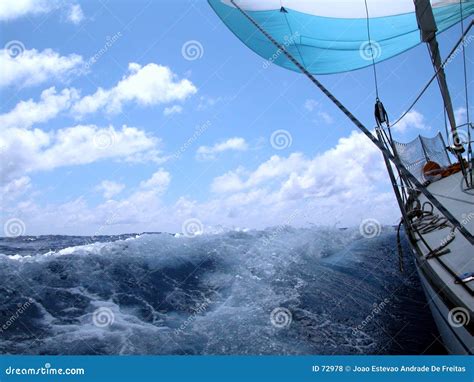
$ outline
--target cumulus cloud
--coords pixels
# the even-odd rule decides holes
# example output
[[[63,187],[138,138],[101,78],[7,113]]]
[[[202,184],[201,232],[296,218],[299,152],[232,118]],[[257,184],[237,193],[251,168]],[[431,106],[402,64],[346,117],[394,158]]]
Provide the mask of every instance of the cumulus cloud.
[[[454,111],[456,122],[458,126],[467,122],[466,120],[467,114],[467,109],[464,107],[460,107],[455,110]]]
[[[244,138],[239,137],[235,137],[229,139],[225,141],[219,142],[212,146],[200,146],[197,150],[196,155],[197,159],[202,160],[210,160],[215,159],[216,155],[225,151],[245,151],[249,148]]]
[[[129,103],[135,103],[141,106],[150,106],[184,100],[197,92],[197,88],[187,79],[181,79],[180,81],[170,68],[152,63],[142,66],[136,63],[130,63],[128,67],[129,71],[115,87],[108,89],[99,88],[94,94],[87,96],[83,98],[73,106],[73,112],[79,116],[81,116],[103,110],[108,113],[112,114],[121,112],[123,105]]]
[[[247,187],[244,180],[242,175],[245,174],[245,170],[242,166],[236,170],[228,172],[220,176],[216,177],[213,181],[211,185],[211,191],[215,193],[221,193],[234,192],[242,190]]]
[[[22,213],[31,232],[42,232],[45,217],[57,226],[48,227],[48,232],[76,233],[80,232],[90,234],[97,232],[108,233],[154,231],[180,232],[182,223],[189,218],[199,218],[205,227],[214,226],[261,228],[283,224],[299,225],[316,224],[328,224],[357,225],[363,218],[374,218],[383,223],[392,224],[400,218],[389,184],[381,155],[370,141],[362,133],[354,132],[349,136],[341,138],[335,147],[313,157],[309,157],[300,153],[294,153],[287,156],[273,156],[254,168],[247,169],[241,166],[214,181],[215,193],[208,201],[198,201],[184,194],[175,202],[165,204],[161,195],[167,189],[171,175],[161,169],[137,184],[130,195],[122,199],[110,200],[92,207],[82,198],[60,205],[40,207],[33,203],[22,204]]]
[[[216,221],[211,214],[219,214],[228,224],[233,221],[242,225],[247,221],[252,223],[259,222],[260,226],[283,224],[288,217],[298,211],[305,215],[304,211],[311,210],[311,216],[305,216],[306,222],[333,224],[339,220],[347,224],[354,224],[363,217],[370,217],[380,219],[380,221],[393,223],[397,218],[398,212],[389,188],[386,173],[381,155],[372,143],[361,133],[354,132],[348,137],[341,138],[335,147],[312,158],[299,153],[293,153],[286,157],[273,156],[253,170],[248,170],[242,167],[215,178],[210,187],[216,196],[203,207],[194,209],[194,214],[198,213],[205,219]]]
[[[282,157],[275,155],[265,162],[259,165],[257,169],[253,171],[246,171],[241,167],[234,171],[230,171],[223,175],[215,178],[211,186],[212,192],[234,192],[258,186],[267,181],[271,181],[277,179],[287,176],[295,172],[300,172],[309,166],[309,159],[305,158],[302,153],[294,153],[287,157]]]
[[[124,184],[108,180],[103,180],[100,184],[96,186],[95,190],[103,193],[104,198],[109,199],[120,193],[125,187],[125,185]]]
[[[167,190],[171,180],[171,174],[161,168],[147,179],[143,180],[134,190],[130,196],[119,200],[110,200],[96,207],[96,213],[89,214],[92,219],[93,223],[99,224],[99,230],[113,229],[127,231],[149,231],[154,219],[165,217],[161,198],[163,193]],[[83,209],[89,212],[89,207],[84,205]]]
[[[319,104],[316,100],[312,99],[307,99],[304,104],[304,108],[308,111],[311,112],[315,110],[319,105]]]
[[[166,190],[171,180],[170,173],[161,168],[156,172],[148,179],[140,183],[140,186],[142,189],[153,190],[160,193]]]
[[[31,178],[27,176],[23,176],[12,180],[4,185],[0,185],[0,199],[4,205],[5,204],[10,203],[16,200],[31,188]]]
[[[75,54],[71,54],[67,56],[62,56],[51,49],[46,49],[40,52],[35,49],[26,49],[17,55],[13,55],[9,49],[0,49],[0,66],[2,69],[2,74],[0,77],[0,87],[13,86],[21,87],[37,85],[52,79],[64,80],[68,78],[72,75],[81,73],[84,62],[82,56]]]
[[[58,5],[54,0],[49,1],[45,0],[2,0],[0,3],[0,21],[6,21],[11,20],[30,14],[39,14],[48,12]]]
[[[174,83],[173,76],[168,69],[155,64],[150,64],[143,68],[137,66],[132,70],[135,74],[125,77],[114,88],[107,90],[99,88],[94,94],[81,98],[78,90],[74,88],[67,88],[59,92],[53,86],[42,92],[38,101],[32,99],[21,101],[9,112],[0,115],[0,125],[5,128],[12,127],[28,128],[37,123],[43,123],[56,117],[62,112],[66,111],[76,116],[90,113],[104,107],[111,113],[119,111],[124,103],[133,101],[143,105],[153,104],[185,99],[197,89],[185,80]],[[179,105],[173,105],[164,109],[164,114],[169,115],[180,112],[184,109]],[[149,81],[155,85],[143,84],[146,75],[150,75]]]
[[[0,169],[2,182],[6,182],[32,172],[51,170],[59,167],[88,164],[105,159],[131,161],[152,161],[160,164],[164,159],[159,156],[158,145],[161,141],[134,127],[123,126],[120,130],[111,126],[104,128],[93,125],[77,125],[77,126],[46,132],[40,129],[31,129],[13,128],[5,129],[0,137],[0,161],[2,165]]]
[[[304,104],[304,109],[305,107],[306,111],[310,113],[315,112],[318,118],[319,116],[318,120],[313,121],[318,123],[321,119],[324,123],[329,124],[333,124],[334,120],[330,114],[322,110],[321,106],[319,102],[313,99],[307,99]]]
[[[425,118],[421,113],[415,110],[412,110],[405,115],[402,120],[392,127],[394,130],[403,133],[408,129],[413,129],[411,128],[422,130],[430,129],[429,128],[426,123]]]
[[[318,111],[317,115],[327,124],[332,124],[334,121],[333,117],[328,113],[323,111]]]
[[[68,0],[2,0],[0,3],[0,21],[11,21],[24,16],[34,16],[51,12],[58,9],[63,9],[66,11],[67,19],[70,22],[76,24],[80,23],[84,17],[82,10],[79,4],[72,3]]]
[[[0,127],[5,128],[15,127],[22,128],[29,128],[37,123],[43,123],[54,118],[61,112],[70,108],[73,102],[79,99],[79,94],[77,90],[73,88],[62,90],[59,94],[54,87],[52,87],[43,91],[40,96],[40,100],[36,102],[31,99],[24,101],[20,101],[10,112],[0,115]]]
[[[213,107],[223,99],[220,97],[213,97],[204,95],[204,96],[199,97],[199,102],[196,108],[198,111],[202,111],[207,110]]]
[[[82,22],[84,18],[84,14],[82,9],[80,5],[78,4],[72,4],[69,8],[67,14],[67,20],[76,25],[80,24]]]
[[[183,107],[179,105],[172,105],[174,106],[167,107],[164,109],[163,114],[166,116],[168,116],[172,114],[177,114],[182,112],[183,111]]]

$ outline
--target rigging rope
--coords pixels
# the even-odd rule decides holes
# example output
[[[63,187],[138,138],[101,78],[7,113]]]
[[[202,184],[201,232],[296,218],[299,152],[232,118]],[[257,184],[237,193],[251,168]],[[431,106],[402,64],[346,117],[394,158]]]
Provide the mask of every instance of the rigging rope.
[[[410,221],[410,225],[418,234],[420,239],[426,245],[429,252],[426,256],[426,258],[430,258],[439,256],[449,252],[450,251],[445,249],[455,238],[455,228],[446,218],[434,213],[434,206],[429,202],[425,202],[422,206],[418,199],[415,199],[411,209],[408,213],[408,217]],[[449,234],[443,239],[437,248],[433,249],[428,245],[422,236],[434,231],[443,229],[448,227],[450,230]],[[424,208],[428,205],[428,209]]]
[[[372,43],[370,31],[370,27],[369,12],[367,2],[367,0],[364,0],[365,2],[366,17],[368,41],[371,55],[373,72],[374,76],[375,89],[376,93],[376,98],[378,101],[379,97],[378,84],[377,78],[377,74],[375,61],[373,48],[372,47]]]
[[[470,186],[473,187],[473,175],[474,159],[472,156],[471,129],[469,109],[469,99],[467,79],[466,58],[465,50],[464,29],[463,11],[462,0],[460,0],[459,3],[461,20],[462,42],[463,65],[464,75],[465,100],[466,106],[466,116],[468,139],[467,158],[470,163],[470,167],[468,168],[470,181]]]
[[[427,83],[422,89],[414,100],[406,110],[395,122],[391,124],[392,127],[399,123],[411,110],[423,95],[437,76],[440,71],[446,64],[450,60],[452,56],[456,51],[458,47],[463,41],[464,37],[474,25],[474,19],[469,25],[467,29],[466,29],[461,37],[454,46],[451,51],[443,62],[440,69],[436,71]]]
[[[444,217],[434,213],[434,206],[429,202],[425,202],[422,206],[418,199],[413,198],[413,193],[406,205],[410,205],[410,199],[411,201],[411,206],[407,216],[409,227],[415,231],[418,235],[418,239],[414,240],[421,240],[429,252],[424,256],[428,259],[441,256],[450,252],[450,250],[446,247],[456,238],[455,231],[455,227]],[[423,236],[431,232],[444,229],[445,228],[449,228],[450,230],[448,235],[440,242],[439,246],[433,249],[429,245]],[[399,223],[397,229],[397,242],[399,261],[399,268],[402,273],[404,271],[403,256],[403,250],[401,242],[401,227],[405,220],[402,218]],[[424,207],[426,206],[430,207],[427,209]]]
[[[465,50],[464,29],[463,11],[462,0],[459,1],[460,9],[461,22],[462,42],[463,66],[464,72],[464,83],[465,91],[466,113],[466,118],[468,123],[470,123],[469,108],[468,88],[467,81],[466,57]],[[469,125],[468,127],[468,132],[470,132]]]
[[[370,20],[368,7],[367,0],[365,0],[366,21],[368,42],[372,61],[372,65],[376,97],[374,114],[377,125],[380,128],[384,131],[384,124],[388,129],[390,137],[390,143],[391,141],[391,137],[390,124],[388,114],[385,109],[383,104],[379,98],[379,94],[377,74],[374,52],[372,45],[373,45],[370,32]]]

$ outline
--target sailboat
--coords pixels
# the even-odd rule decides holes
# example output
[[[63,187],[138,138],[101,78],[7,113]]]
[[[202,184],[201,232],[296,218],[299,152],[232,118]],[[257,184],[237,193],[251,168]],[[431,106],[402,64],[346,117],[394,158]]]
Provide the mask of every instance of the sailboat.
[[[349,120],[373,142],[382,153],[401,215],[398,233],[404,228],[427,300],[446,349],[450,354],[474,354],[474,201],[472,140],[471,131],[474,127],[469,115],[466,49],[474,21],[466,22],[474,13],[474,0],[208,0],[210,5],[224,23],[242,42],[268,62],[303,74],[332,101]],[[433,75],[401,117],[391,124],[384,105],[379,97],[376,65],[422,43],[427,45],[434,71]],[[375,128],[368,128],[319,81],[319,75],[346,72],[372,66],[376,93],[374,110]],[[445,119],[445,137],[440,133],[433,137],[418,137],[410,142],[395,141],[393,127],[403,119],[436,79],[441,94]],[[444,68],[460,53],[463,61],[467,123],[457,124]],[[441,58],[437,36],[457,23],[460,27],[460,36],[447,57]],[[403,271],[403,258],[399,235],[400,267]]]

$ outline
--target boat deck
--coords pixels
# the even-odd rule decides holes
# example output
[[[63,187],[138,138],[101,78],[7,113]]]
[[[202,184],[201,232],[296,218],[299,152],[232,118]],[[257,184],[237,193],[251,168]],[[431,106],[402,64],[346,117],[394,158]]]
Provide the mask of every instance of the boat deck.
[[[423,260],[426,266],[432,270],[434,275],[439,278],[444,288],[448,288],[451,296],[452,295],[472,312],[474,311],[474,280],[463,284],[456,283],[456,276],[469,272],[474,272],[474,248],[457,229],[453,234],[451,227],[446,227],[421,235],[431,249],[439,248],[449,238],[454,235],[454,239],[444,248],[449,250],[449,253]],[[459,172],[434,182],[428,186],[428,190],[447,208],[470,233],[474,233],[474,189],[466,190],[463,186],[463,175]],[[430,251],[422,240],[417,240],[418,249],[426,256]],[[428,200],[421,194],[418,198],[422,205]],[[443,216],[435,207],[433,213]],[[420,239],[416,233],[415,238]]]

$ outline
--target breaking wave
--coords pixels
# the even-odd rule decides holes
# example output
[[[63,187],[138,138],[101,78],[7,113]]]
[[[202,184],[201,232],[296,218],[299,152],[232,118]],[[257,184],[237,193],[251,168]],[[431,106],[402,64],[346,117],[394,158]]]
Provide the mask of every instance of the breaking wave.
[[[406,273],[399,274],[395,232],[392,227],[384,227],[378,236],[364,239],[357,229],[279,227],[260,231],[231,231],[189,238],[166,234],[150,234],[94,238],[55,236],[9,238],[0,239],[0,279],[0,352],[15,354],[378,354],[421,353],[432,341],[433,324],[411,262],[406,258]]]

